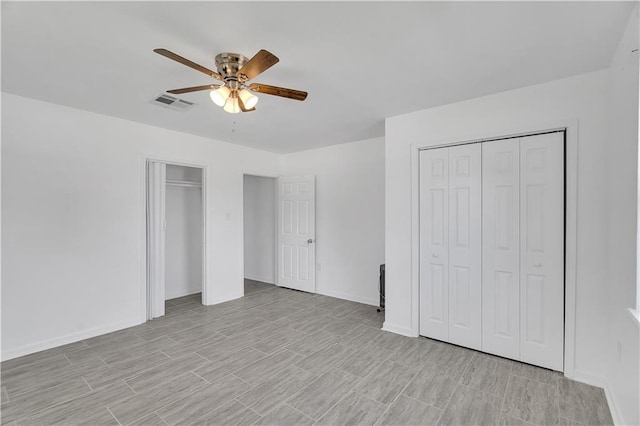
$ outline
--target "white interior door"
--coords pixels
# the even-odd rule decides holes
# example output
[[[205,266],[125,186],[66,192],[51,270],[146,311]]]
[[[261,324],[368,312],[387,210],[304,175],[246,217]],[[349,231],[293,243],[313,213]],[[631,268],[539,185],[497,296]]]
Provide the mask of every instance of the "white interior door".
[[[147,166],[147,271],[147,320],[165,315],[165,243],[166,221],[166,165],[163,163],[148,161]]]
[[[419,220],[420,234],[420,287],[419,291],[420,303],[420,335],[446,341],[449,337],[449,313],[448,270],[449,266],[448,255],[448,242],[449,238],[448,223],[449,192],[448,188],[449,148],[420,151],[420,216]]]
[[[520,236],[520,305],[521,309],[520,324],[520,348],[522,361],[556,370],[563,371],[564,291],[564,133],[551,133],[520,138]]]
[[[303,176],[288,176],[278,178],[277,197],[278,221],[277,234],[278,258],[277,285],[307,292],[315,292],[315,176],[311,175]]]
[[[475,349],[481,349],[482,291],[482,232],[481,213],[482,209],[481,178],[481,144],[470,144],[449,148],[449,253],[448,257],[449,267],[448,279],[449,307],[449,342]]]
[[[520,359],[520,275],[519,271],[520,253],[519,231],[520,225],[520,211],[519,196],[520,190],[519,175],[520,159],[518,138],[482,143],[483,206],[482,210],[483,224],[483,278],[482,301],[483,305],[482,326],[482,351],[514,359]]]

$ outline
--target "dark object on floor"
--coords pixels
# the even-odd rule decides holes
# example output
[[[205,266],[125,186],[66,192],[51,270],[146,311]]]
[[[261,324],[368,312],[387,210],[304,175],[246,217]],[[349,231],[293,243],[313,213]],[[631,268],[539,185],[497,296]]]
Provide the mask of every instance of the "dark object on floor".
[[[381,264],[383,265],[380,265],[379,286],[380,304],[380,308],[377,309],[378,313],[384,311],[385,307],[385,264]]]

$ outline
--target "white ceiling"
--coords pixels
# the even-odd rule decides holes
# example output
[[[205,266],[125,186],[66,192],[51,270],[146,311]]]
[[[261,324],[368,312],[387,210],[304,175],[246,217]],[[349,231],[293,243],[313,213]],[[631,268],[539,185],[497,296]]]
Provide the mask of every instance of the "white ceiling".
[[[297,151],[384,135],[384,118],[417,110],[601,69],[607,67],[632,9],[634,2],[495,2],[159,2],[2,2],[2,91],[157,126],[280,153]],[[148,103],[165,90],[216,82],[205,75],[151,52],[158,47],[166,48],[214,70],[213,57],[222,51],[239,52],[249,57],[263,47],[280,58],[280,62],[253,81],[308,91],[309,95],[304,103],[261,94],[256,112],[231,115],[211,103],[207,91],[182,95],[184,99],[197,102],[199,106],[187,112],[174,112]]]

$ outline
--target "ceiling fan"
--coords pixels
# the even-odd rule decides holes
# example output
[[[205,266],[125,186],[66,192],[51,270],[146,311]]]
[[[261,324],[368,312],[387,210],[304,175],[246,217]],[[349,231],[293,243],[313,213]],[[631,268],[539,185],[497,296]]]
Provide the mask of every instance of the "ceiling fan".
[[[217,72],[211,70],[163,48],[157,48],[154,52],[201,72],[223,83],[198,86],[169,90],[168,93],[177,94],[206,90],[211,90],[210,97],[214,103],[230,113],[247,112],[254,111],[259,98],[251,93],[252,92],[268,94],[301,101],[305,100],[308,92],[256,83],[247,84],[251,80],[277,63],[280,59],[263,48],[250,59],[238,53],[220,53],[215,58]]]

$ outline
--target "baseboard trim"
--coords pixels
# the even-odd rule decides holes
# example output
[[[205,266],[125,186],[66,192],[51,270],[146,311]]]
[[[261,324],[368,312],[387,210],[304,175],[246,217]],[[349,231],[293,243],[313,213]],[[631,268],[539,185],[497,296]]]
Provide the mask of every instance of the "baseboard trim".
[[[607,379],[579,370],[575,370],[573,380],[593,386],[599,387],[604,390],[606,399],[608,404],[613,421],[615,425],[627,425],[617,402],[611,390],[611,387]]]
[[[215,298],[211,298],[205,301],[206,306],[207,305],[214,305],[241,298],[245,295],[244,294],[240,292],[236,292],[238,293],[233,293],[221,296]]]
[[[37,342],[6,350],[3,349],[1,359],[4,361],[23,356],[75,342],[112,332],[120,330],[138,325],[143,323],[136,319],[117,323],[106,326],[93,328],[88,330],[84,330],[58,337]]]
[[[249,274],[245,274],[244,278],[247,279],[255,281],[257,281],[269,284],[274,284],[275,286],[275,279],[269,278],[260,277]]]
[[[198,288],[196,289],[188,290],[188,293],[181,294],[177,295],[173,295],[167,296],[165,293],[165,300],[170,300],[187,296],[200,293],[202,292],[202,288]]]
[[[379,306],[379,301],[376,299],[372,299],[364,297],[356,296],[343,293],[339,292],[322,290],[316,290],[316,293],[327,296],[336,298],[365,304],[375,306]]]
[[[418,333],[413,330],[409,328],[404,327],[389,323],[387,320],[383,324],[382,330],[409,337],[418,337]]]

